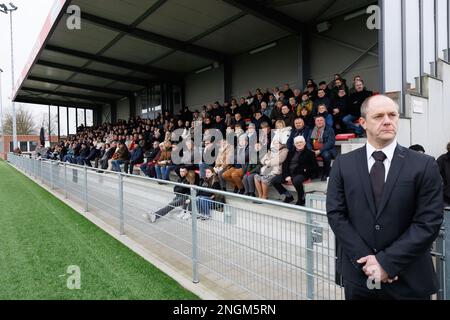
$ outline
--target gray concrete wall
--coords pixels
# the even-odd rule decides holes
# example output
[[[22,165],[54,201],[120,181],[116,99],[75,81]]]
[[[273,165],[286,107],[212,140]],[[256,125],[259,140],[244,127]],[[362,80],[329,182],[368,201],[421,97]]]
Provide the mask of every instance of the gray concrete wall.
[[[233,96],[238,98],[242,96],[246,97],[249,90],[253,93],[257,87],[263,90],[277,86],[281,87],[283,84],[288,83],[293,87],[298,86],[298,65],[299,53],[298,43],[299,41],[297,36],[291,36],[278,41],[278,46],[256,54],[251,55],[247,52],[233,58],[233,66],[232,70],[233,78],[232,92]]]
[[[424,77],[425,86],[427,90],[424,97],[407,95],[406,113],[410,116],[410,120],[404,119],[400,127],[400,136],[405,137],[410,136],[409,145],[406,144],[407,140],[405,142],[405,147],[414,144],[419,144],[423,145],[427,153],[437,158],[439,155],[446,153],[446,146],[450,139],[450,98],[448,92],[450,92],[450,64],[440,61],[439,64],[439,79],[428,77]],[[409,124],[403,124],[408,120]]]
[[[328,31],[312,36],[311,55],[311,72],[312,78],[319,82],[322,81],[331,81],[335,73],[340,73],[363,53],[347,47],[339,41],[359,48],[365,50],[378,42],[378,30],[369,30],[366,25],[366,16],[362,16],[345,22],[342,17],[330,21],[331,27]],[[370,90],[379,91],[379,63],[377,57],[366,55],[347,73],[343,75],[350,87],[354,76],[359,75],[365,80],[366,85]],[[336,39],[337,41],[331,41],[322,37]],[[377,46],[372,52],[378,54]]]
[[[222,67],[217,69],[213,69],[199,74],[191,74],[187,76],[185,80],[186,104],[192,110],[198,109],[204,105],[217,101],[223,102],[224,98],[224,72]]]
[[[104,123],[110,123],[111,121],[111,109],[109,105],[105,105],[102,107],[101,122]]]
[[[128,98],[126,98],[117,102],[117,120],[124,120],[128,121],[130,116],[130,106]]]

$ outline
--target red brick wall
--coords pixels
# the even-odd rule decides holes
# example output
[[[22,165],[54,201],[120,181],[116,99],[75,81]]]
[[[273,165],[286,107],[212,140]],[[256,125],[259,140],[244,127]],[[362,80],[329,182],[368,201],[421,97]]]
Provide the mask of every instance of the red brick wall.
[[[12,140],[13,142],[13,137],[11,136],[5,136],[0,138],[1,139],[3,139],[3,150],[0,150],[0,158],[4,160],[7,160],[7,154],[9,151],[9,147]],[[38,142],[38,144],[40,139],[39,135],[35,136],[17,136],[17,141],[20,142],[24,142],[22,141],[29,142]],[[58,137],[56,136],[51,136],[51,142],[53,143],[57,143],[58,141]]]

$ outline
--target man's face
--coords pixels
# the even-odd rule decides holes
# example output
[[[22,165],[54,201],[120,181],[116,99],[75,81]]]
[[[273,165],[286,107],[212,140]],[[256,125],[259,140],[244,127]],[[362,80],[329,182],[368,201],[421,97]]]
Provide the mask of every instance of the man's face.
[[[343,98],[346,94],[345,90],[339,90],[338,95],[338,96],[342,98],[342,96]]]
[[[180,169],[180,175],[181,177],[185,177],[186,176],[188,171],[185,169]]]
[[[296,103],[295,98],[290,98],[289,101],[290,105],[294,106]]]
[[[284,86],[284,91],[285,91],[289,90],[289,86],[290,85],[286,84]]]
[[[321,128],[323,128],[325,125],[325,119],[322,117],[318,117],[315,121],[315,123],[316,127]]]
[[[295,144],[296,149],[299,150],[304,150],[304,149],[306,145],[306,143],[302,141],[297,141]]]
[[[222,121],[221,117],[220,116],[216,116],[216,122],[219,123]]]
[[[357,92],[359,92],[363,91],[364,87],[363,83],[361,81],[357,81],[356,83],[355,81],[355,88]]]
[[[327,111],[326,107],[322,105],[318,107],[318,111],[319,113],[323,113]]]
[[[323,90],[319,90],[318,92],[318,96],[319,98],[323,98],[325,95],[325,91]]]
[[[283,115],[287,115],[289,112],[289,108],[287,106],[283,106],[282,109],[282,111]]]
[[[241,115],[240,114],[236,114],[235,116],[235,120],[238,121],[241,119]]]
[[[301,119],[296,119],[294,123],[295,127],[297,130],[301,130],[304,126],[304,121]]]
[[[281,109],[283,106],[283,102],[282,101],[278,101],[276,104],[277,108]]]
[[[370,101],[370,105],[367,111],[366,119],[360,119],[362,127],[366,130],[368,139],[377,143],[380,145],[385,145],[395,139],[398,129],[399,115],[398,108],[392,101],[384,97],[375,98]]]
[[[261,105],[261,109],[265,110],[267,107],[267,103],[266,102],[262,102]]]

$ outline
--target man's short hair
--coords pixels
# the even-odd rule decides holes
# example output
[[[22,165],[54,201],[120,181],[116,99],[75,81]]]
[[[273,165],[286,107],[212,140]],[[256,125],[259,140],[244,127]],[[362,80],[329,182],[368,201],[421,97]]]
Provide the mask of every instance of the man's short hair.
[[[375,97],[379,97],[381,96],[385,97],[389,99],[397,106],[397,108],[398,112],[400,108],[398,104],[393,100],[387,96],[383,95],[376,95],[378,96],[373,96],[369,97],[365,100],[361,106],[361,117],[365,119],[366,119],[367,115],[367,111],[371,100]]]
[[[450,141],[447,145],[447,151],[450,152]]]
[[[319,86],[328,84],[324,81],[321,81],[319,84]]]
[[[260,126],[262,130],[263,129],[266,128],[270,128],[270,125],[266,122],[262,122]]]
[[[306,143],[306,141],[304,137],[302,136],[296,136],[298,137],[294,138],[294,144],[299,143],[299,142]]]
[[[409,149],[417,152],[421,152],[425,153],[425,151],[424,147],[418,144],[414,145],[413,145],[409,147]]]

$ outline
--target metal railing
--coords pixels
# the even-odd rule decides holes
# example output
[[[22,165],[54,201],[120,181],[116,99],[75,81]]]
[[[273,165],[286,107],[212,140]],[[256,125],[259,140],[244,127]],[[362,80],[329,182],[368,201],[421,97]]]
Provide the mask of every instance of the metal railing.
[[[258,204],[252,203],[253,198],[221,191],[188,186],[189,194],[174,194],[172,186],[187,186],[168,181],[163,182],[154,179],[83,167],[54,161],[40,160],[10,154],[8,158],[11,164],[27,175],[34,178],[61,195],[74,202],[126,235],[160,256],[165,262],[174,266],[182,273],[191,272],[193,282],[203,281],[212,284],[222,292],[235,292],[236,298],[279,299],[324,299],[328,300],[343,299],[343,289],[335,283],[335,263],[334,236],[328,225],[325,211],[306,208],[268,200],[258,200]],[[202,192],[210,192],[226,197],[226,203],[211,201],[196,195]],[[155,223],[148,220],[151,216],[159,217]]]
[[[323,195],[307,194],[306,208],[273,201],[254,199],[246,196],[138,176],[83,167],[59,162],[33,159],[9,154],[8,159],[13,166],[75,203],[139,243],[184,274],[192,272],[193,283],[202,281],[215,287],[221,292],[235,293],[231,296],[238,299],[251,298],[255,299],[338,300],[344,298],[343,288],[339,285],[335,267],[336,257],[336,246],[334,234],[329,226],[325,210],[325,199]],[[445,232],[450,226],[450,219],[446,218],[444,227],[433,249],[433,253],[441,286],[437,299],[445,299],[449,286],[445,261],[446,249],[450,247]],[[226,197],[225,203],[201,198],[203,191]],[[187,187],[188,193],[174,194],[173,186]],[[448,210],[445,217],[450,217]]]

